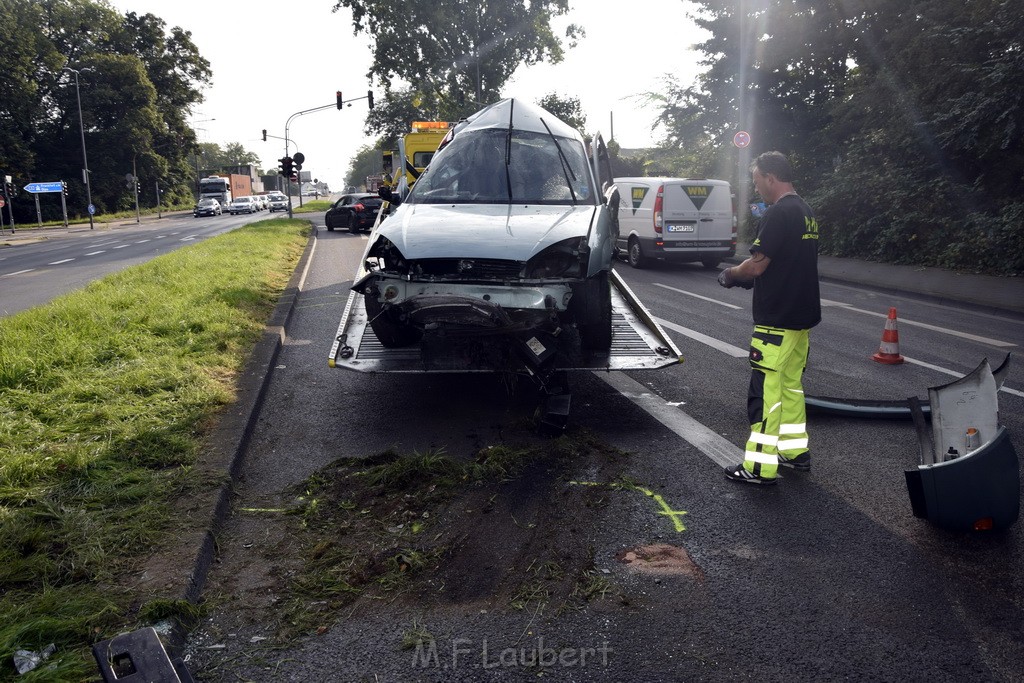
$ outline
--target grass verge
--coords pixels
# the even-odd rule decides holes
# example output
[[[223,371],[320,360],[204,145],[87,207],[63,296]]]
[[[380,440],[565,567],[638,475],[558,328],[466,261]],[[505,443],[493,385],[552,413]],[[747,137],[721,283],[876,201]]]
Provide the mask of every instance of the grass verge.
[[[326,211],[331,208],[333,202],[326,200],[304,200],[302,206],[299,206],[297,201],[293,207],[293,213],[308,213]]]
[[[168,502],[200,485],[192,469],[219,411],[233,400],[233,384],[300,257],[310,229],[305,221],[265,220],[115,274],[43,306],[0,320],[0,550],[0,680],[86,680],[96,678],[89,645],[138,626],[138,620],[164,611],[125,589],[127,575],[173,531]],[[32,673],[17,677],[11,660],[16,650],[40,651],[53,642],[57,652]]]

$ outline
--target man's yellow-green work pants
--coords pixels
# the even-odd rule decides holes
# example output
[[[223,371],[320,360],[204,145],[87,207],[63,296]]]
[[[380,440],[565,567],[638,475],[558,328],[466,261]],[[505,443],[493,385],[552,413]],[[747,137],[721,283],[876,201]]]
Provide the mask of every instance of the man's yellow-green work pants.
[[[751,425],[751,432],[745,448],[744,466],[747,470],[764,478],[776,478],[779,456],[792,458],[808,450],[804,394],[801,379],[806,365],[809,347],[809,330],[792,330],[758,325],[753,328],[749,359],[752,370],[748,394],[748,414]]]

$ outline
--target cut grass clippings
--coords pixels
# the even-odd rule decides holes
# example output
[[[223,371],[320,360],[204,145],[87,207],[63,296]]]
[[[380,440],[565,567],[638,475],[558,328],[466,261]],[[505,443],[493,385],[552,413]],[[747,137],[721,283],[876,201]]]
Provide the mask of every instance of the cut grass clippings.
[[[367,457],[344,457],[313,474],[296,493],[297,507],[290,512],[302,520],[294,532],[305,548],[303,567],[293,576],[287,589],[279,636],[286,640],[329,627],[342,609],[361,599],[393,601],[423,574],[437,574],[457,547],[464,546],[468,535],[486,527],[485,536],[509,539],[509,524],[525,531],[524,537],[536,540],[538,554],[517,579],[513,568],[508,569],[512,591],[508,603],[513,609],[538,608],[555,599],[569,608],[587,600],[604,598],[610,587],[595,584],[592,551],[558,550],[575,556],[564,563],[551,555],[560,535],[565,533],[563,514],[576,507],[565,495],[580,503],[598,491],[562,485],[546,520],[555,526],[537,530],[535,521],[517,522],[511,514],[492,512],[497,506],[506,511],[509,499],[517,499],[525,487],[550,502],[549,483],[561,480],[572,463],[587,460],[613,462],[622,455],[581,430],[528,445],[502,444],[481,449],[468,459],[455,458],[441,450],[403,455],[389,451]]]
[[[222,408],[233,400],[235,379],[257,341],[307,242],[309,224],[299,220],[264,220],[112,275],[40,307],[0,320],[0,680],[89,680],[97,675],[88,646],[138,626],[135,613],[146,598],[128,593],[125,577],[172,532],[168,503],[197,485],[191,472],[207,433]],[[53,642],[57,652],[31,673],[18,677],[11,660],[16,650],[40,651]]]

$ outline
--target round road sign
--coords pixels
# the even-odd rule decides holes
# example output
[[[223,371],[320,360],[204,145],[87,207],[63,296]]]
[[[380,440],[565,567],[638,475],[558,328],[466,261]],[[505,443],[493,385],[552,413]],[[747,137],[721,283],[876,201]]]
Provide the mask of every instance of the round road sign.
[[[745,131],[739,131],[734,135],[733,140],[734,145],[739,148],[743,148],[748,146],[751,142],[751,138],[749,133]]]
[[[93,204],[89,204],[88,207],[88,212],[91,216],[95,214],[95,207]]]

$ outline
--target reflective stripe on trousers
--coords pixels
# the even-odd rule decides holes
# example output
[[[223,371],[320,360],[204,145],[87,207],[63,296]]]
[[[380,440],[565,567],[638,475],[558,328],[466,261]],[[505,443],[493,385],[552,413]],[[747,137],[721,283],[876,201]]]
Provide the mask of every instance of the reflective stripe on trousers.
[[[756,325],[751,340],[749,361],[752,369],[748,397],[748,414],[751,425],[751,433],[745,448],[744,466],[747,470],[767,479],[777,476],[779,454],[792,458],[808,450],[808,441],[802,375],[806,365],[809,346],[809,330],[790,330]]]

